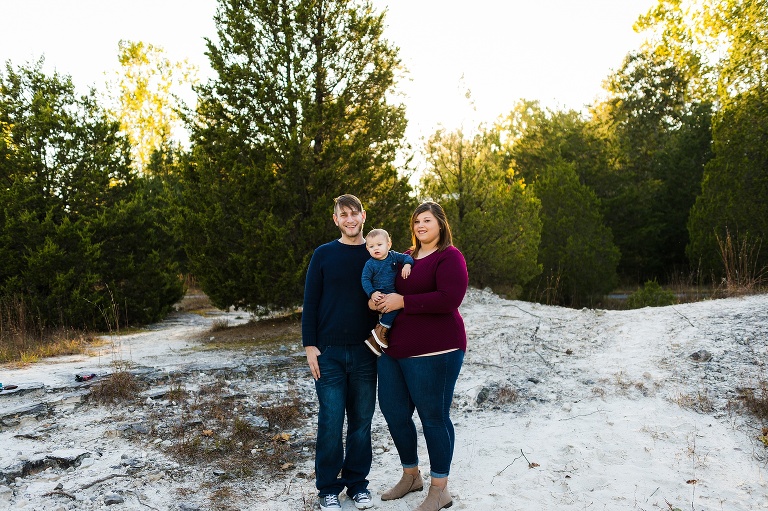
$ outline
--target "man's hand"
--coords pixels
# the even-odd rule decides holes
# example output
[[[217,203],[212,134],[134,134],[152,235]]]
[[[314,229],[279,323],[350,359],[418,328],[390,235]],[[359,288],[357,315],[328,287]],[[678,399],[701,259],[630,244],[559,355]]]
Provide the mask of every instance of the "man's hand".
[[[317,359],[320,354],[320,350],[315,346],[306,346],[305,349],[307,357],[308,364],[312,375],[315,380],[318,380],[320,377],[320,371],[318,361]]]
[[[401,275],[403,279],[407,279],[411,272],[411,265],[409,264],[404,264],[401,271]]]

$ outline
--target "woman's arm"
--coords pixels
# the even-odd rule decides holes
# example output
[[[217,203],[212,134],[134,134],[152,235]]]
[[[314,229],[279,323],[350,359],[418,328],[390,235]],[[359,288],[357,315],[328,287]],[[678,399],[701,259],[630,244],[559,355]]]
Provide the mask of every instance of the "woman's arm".
[[[395,310],[404,309],[404,297],[397,293],[388,293],[390,294],[385,294],[377,306],[374,303],[374,307],[371,307],[372,299],[369,303],[369,307],[373,308],[373,309],[383,313],[390,312]]]

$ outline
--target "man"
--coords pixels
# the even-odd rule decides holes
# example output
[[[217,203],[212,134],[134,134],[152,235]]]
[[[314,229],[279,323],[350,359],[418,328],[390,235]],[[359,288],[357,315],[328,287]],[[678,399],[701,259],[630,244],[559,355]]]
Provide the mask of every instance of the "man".
[[[376,398],[376,357],[364,344],[377,320],[376,313],[368,309],[366,296],[360,281],[363,268],[369,256],[362,233],[366,215],[359,198],[346,194],[335,199],[333,220],[341,233],[340,238],[317,248],[312,255],[306,279],[302,319],[302,337],[310,370],[315,382],[319,405],[315,468],[318,493],[321,511],[341,510],[338,495],[345,489],[359,510],[373,507],[367,479],[372,461],[371,424]],[[347,420],[346,451],[344,451],[343,428],[345,413]]]

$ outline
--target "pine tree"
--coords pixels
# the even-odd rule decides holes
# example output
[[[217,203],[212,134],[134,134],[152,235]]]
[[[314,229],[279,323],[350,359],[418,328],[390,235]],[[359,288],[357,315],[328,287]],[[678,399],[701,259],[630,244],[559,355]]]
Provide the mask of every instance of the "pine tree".
[[[247,308],[290,305],[301,301],[304,273],[313,249],[339,235],[331,220],[333,198],[347,192],[359,196],[368,211],[368,224],[395,230],[405,227],[412,208],[406,176],[400,176],[393,163],[404,148],[403,136],[406,123],[403,105],[390,103],[400,68],[397,50],[383,37],[384,17],[374,12],[369,2],[333,0],[221,0],[215,17],[218,39],[208,42],[210,60],[217,77],[199,88],[200,104],[192,127],[193,155],[184,177],[183,207],[179,219],[192,271],[216,305]]]

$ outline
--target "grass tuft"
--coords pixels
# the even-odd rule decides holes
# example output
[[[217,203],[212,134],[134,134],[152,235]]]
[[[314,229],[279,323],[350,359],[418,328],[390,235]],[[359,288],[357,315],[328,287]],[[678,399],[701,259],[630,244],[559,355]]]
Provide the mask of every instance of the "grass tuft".
[[[756,293],[768,282],[768,267],[759,268],[759,256],[761,245],[761,239],[752,240],[747,236],[732,235],[728,229],[723,239],[716,236],[724,271],[724,276],[722,281],[724,296],[738,296]]]
[[[125,371],[118,371],[96,381],[95,385],[91,388],[91,399],[102,404],[130,401],[135,398],[140,389],[140,385],[134,375]]]
[[[299,398],[295,398],[290,402],[285,404],[266,407],[259,407],[258,411],[260,415],[264,417],[268,422],[270,429],[275,428],[287,429],[296,426],[303,417],[303,405]]]
[[[768,381],[761,381],[756,389],[744,389],[742,393],[744,405],[749,412],[762,421],[768,423]]]
[[[703,392],[699,391],[696,395],[682,394],[678,395],[674,402],[676,402],[680,407],[694,411],[698,413],[710,413],[714,411],[715,407],[713,402],[706,391]]]

